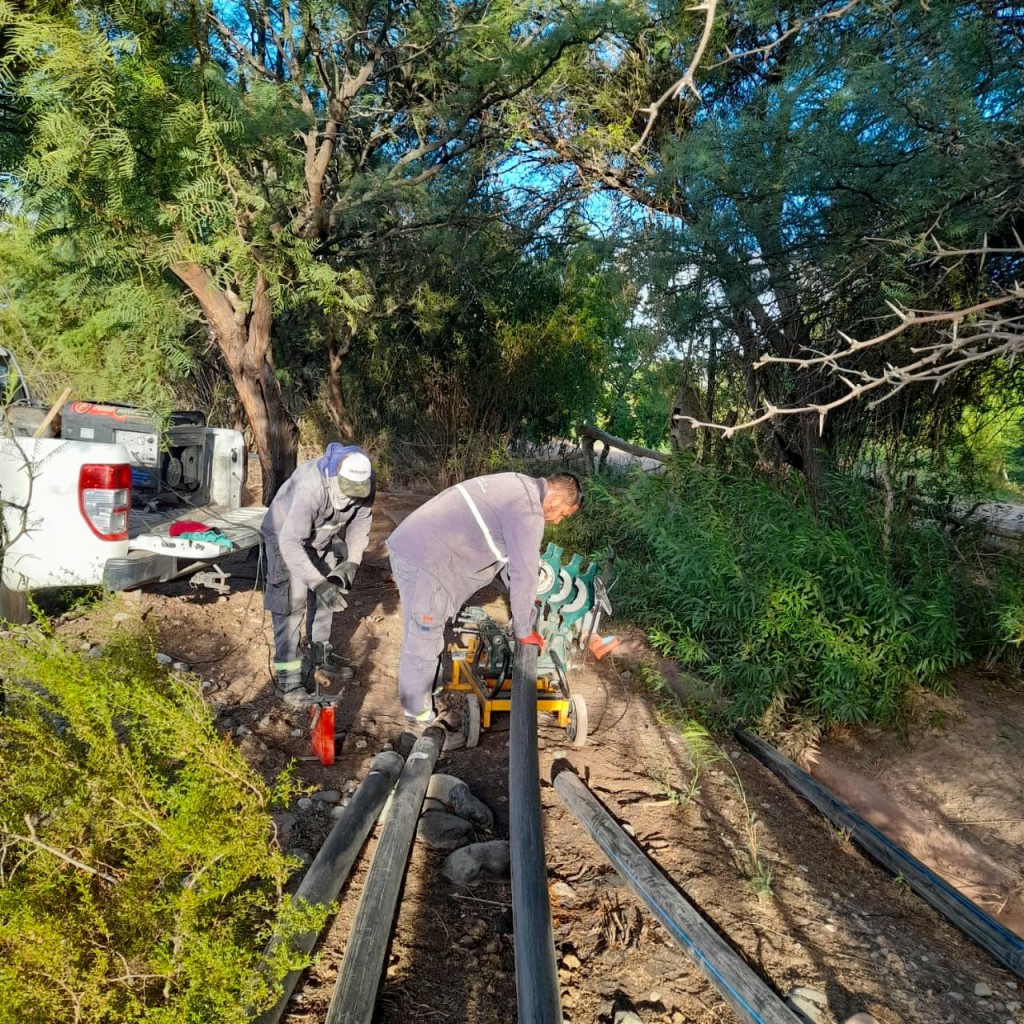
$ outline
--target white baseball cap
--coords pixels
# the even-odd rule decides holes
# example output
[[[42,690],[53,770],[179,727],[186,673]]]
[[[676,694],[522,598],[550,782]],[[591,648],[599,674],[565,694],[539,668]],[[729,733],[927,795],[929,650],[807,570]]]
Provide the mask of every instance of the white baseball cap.
[[[351,499],[365,497],[370,494],[372,483],[372,467],[369,459],[363,452],[354,452],[345,456],[340,463],[337,475],[331,478],[331,495],[334,506],[340,508],[346,506]]]

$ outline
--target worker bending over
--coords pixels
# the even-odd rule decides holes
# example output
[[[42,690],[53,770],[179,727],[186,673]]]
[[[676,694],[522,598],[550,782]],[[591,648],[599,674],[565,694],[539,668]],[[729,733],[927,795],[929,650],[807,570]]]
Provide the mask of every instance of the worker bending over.
[[[401,602],[404,630],[399,665],[399,698],[408,721],[424,725],[436,719],[431,697],[438,661],[443,648],[445,623],[459,612],[469,597],[501,573],[508,585],[513,626],[517,639],[540,647],[543,641],[534,628],[535,601],[538,583],[540,550],[545,523],[556,524],[575,513],[583,503],[579,481],[573,474],[561,473],[544,480],[513,472],[478,477],[446,489],[408,516],[392,533],[387,544]]]
[[[323,456],[300,465],[275,495],[260,526],[268,562],[264,606],[271,613],[275,648],[274,672],[277,697],[294,706],[302,705],[310,696],[303,684],[315,667],[309,654],[305,666],[300,655],[300,631],[305,614],[307,645],[329,641],[334,614],[347,608],[347,597],[368,543],[375,492],[375,476],[368,456],[362,448],[331,443]]]

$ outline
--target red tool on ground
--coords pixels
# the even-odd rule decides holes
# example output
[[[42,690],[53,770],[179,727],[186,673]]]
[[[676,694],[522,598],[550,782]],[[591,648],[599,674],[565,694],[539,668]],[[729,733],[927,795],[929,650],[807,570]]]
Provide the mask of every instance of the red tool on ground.
[[[311,645],[311,655],[313,659],[313,669],[314,697],[310,707],[310,729],[312,750],[324,766],[332,766],[335,762],[335,711],[343,693],[329,695],[321,693],[321,684],[331,685],[331,678],[323,673],[332,663],[333,652],[329,642],[316,642]]]
[[[336,700],[322,702],[311,706],[311,723],[310,728],[313,753],[318,757],[323,765],[330,766],[335,763],[335,718]]]

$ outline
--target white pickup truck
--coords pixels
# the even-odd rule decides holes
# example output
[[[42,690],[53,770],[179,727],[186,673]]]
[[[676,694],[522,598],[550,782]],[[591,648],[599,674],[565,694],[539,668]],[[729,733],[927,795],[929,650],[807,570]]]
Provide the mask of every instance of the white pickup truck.
[[[0,347],[0,404],[6,406],[0,443],[0,483],[2,586],[8,608],[12,594],[47,588],[103,585],[112,590],[125,590],[210,568],[229,551],[215,542],[170,536],[171,524],[180,521],[198,522],[221,532],[237,550],[257,546],[264,506],[243,506],[248,454],[239,431],[206,427],[200,414],[173,414],[169,422],[130,407],[71,401],[62,409],[61,436],[26,436],[45,432],[45,408],[34,406],[12,353]]]

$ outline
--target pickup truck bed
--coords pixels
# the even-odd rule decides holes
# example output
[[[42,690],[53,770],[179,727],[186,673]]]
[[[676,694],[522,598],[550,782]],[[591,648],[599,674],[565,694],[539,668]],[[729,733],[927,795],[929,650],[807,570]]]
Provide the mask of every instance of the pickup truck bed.
[[[262,506],[231,508],[208,506],[173,513],[132,511],[129,522],[129,550],[127,556],[108,559],[104,566],[103,583],[110,590],[126,590],[148,583],[163,582],[213,564],[219,558],[226,558],[230,554],[257,546],[260,541],[259,527],[267,509]],[[218,529],[235,545],[234,550],[208,556],[210,549],[196,545],[182,538],[171,538],[169,531],[173,523],[186,520],[198,521],[213,529]],[[139,548],[132,546],[143,537],[158,538],[163,550],[152,550],[156,545]]]
[[[252,548],[259,543],[259,526],[266,511],[263,506],[243,506],[246,460],[242,434],[232,430],[205,428],[209,500],[198,508],[179,503],[130,508],[130,452],[121,444],[52,438],[0,437],[0,514],[2,518],[2,587],[11,591],[102,585],[120,591],[181,576],[225,558],[229,553],[218,545],[169,536],[172,523],[189,519],[220,530],[235,544],[235,550]]]

